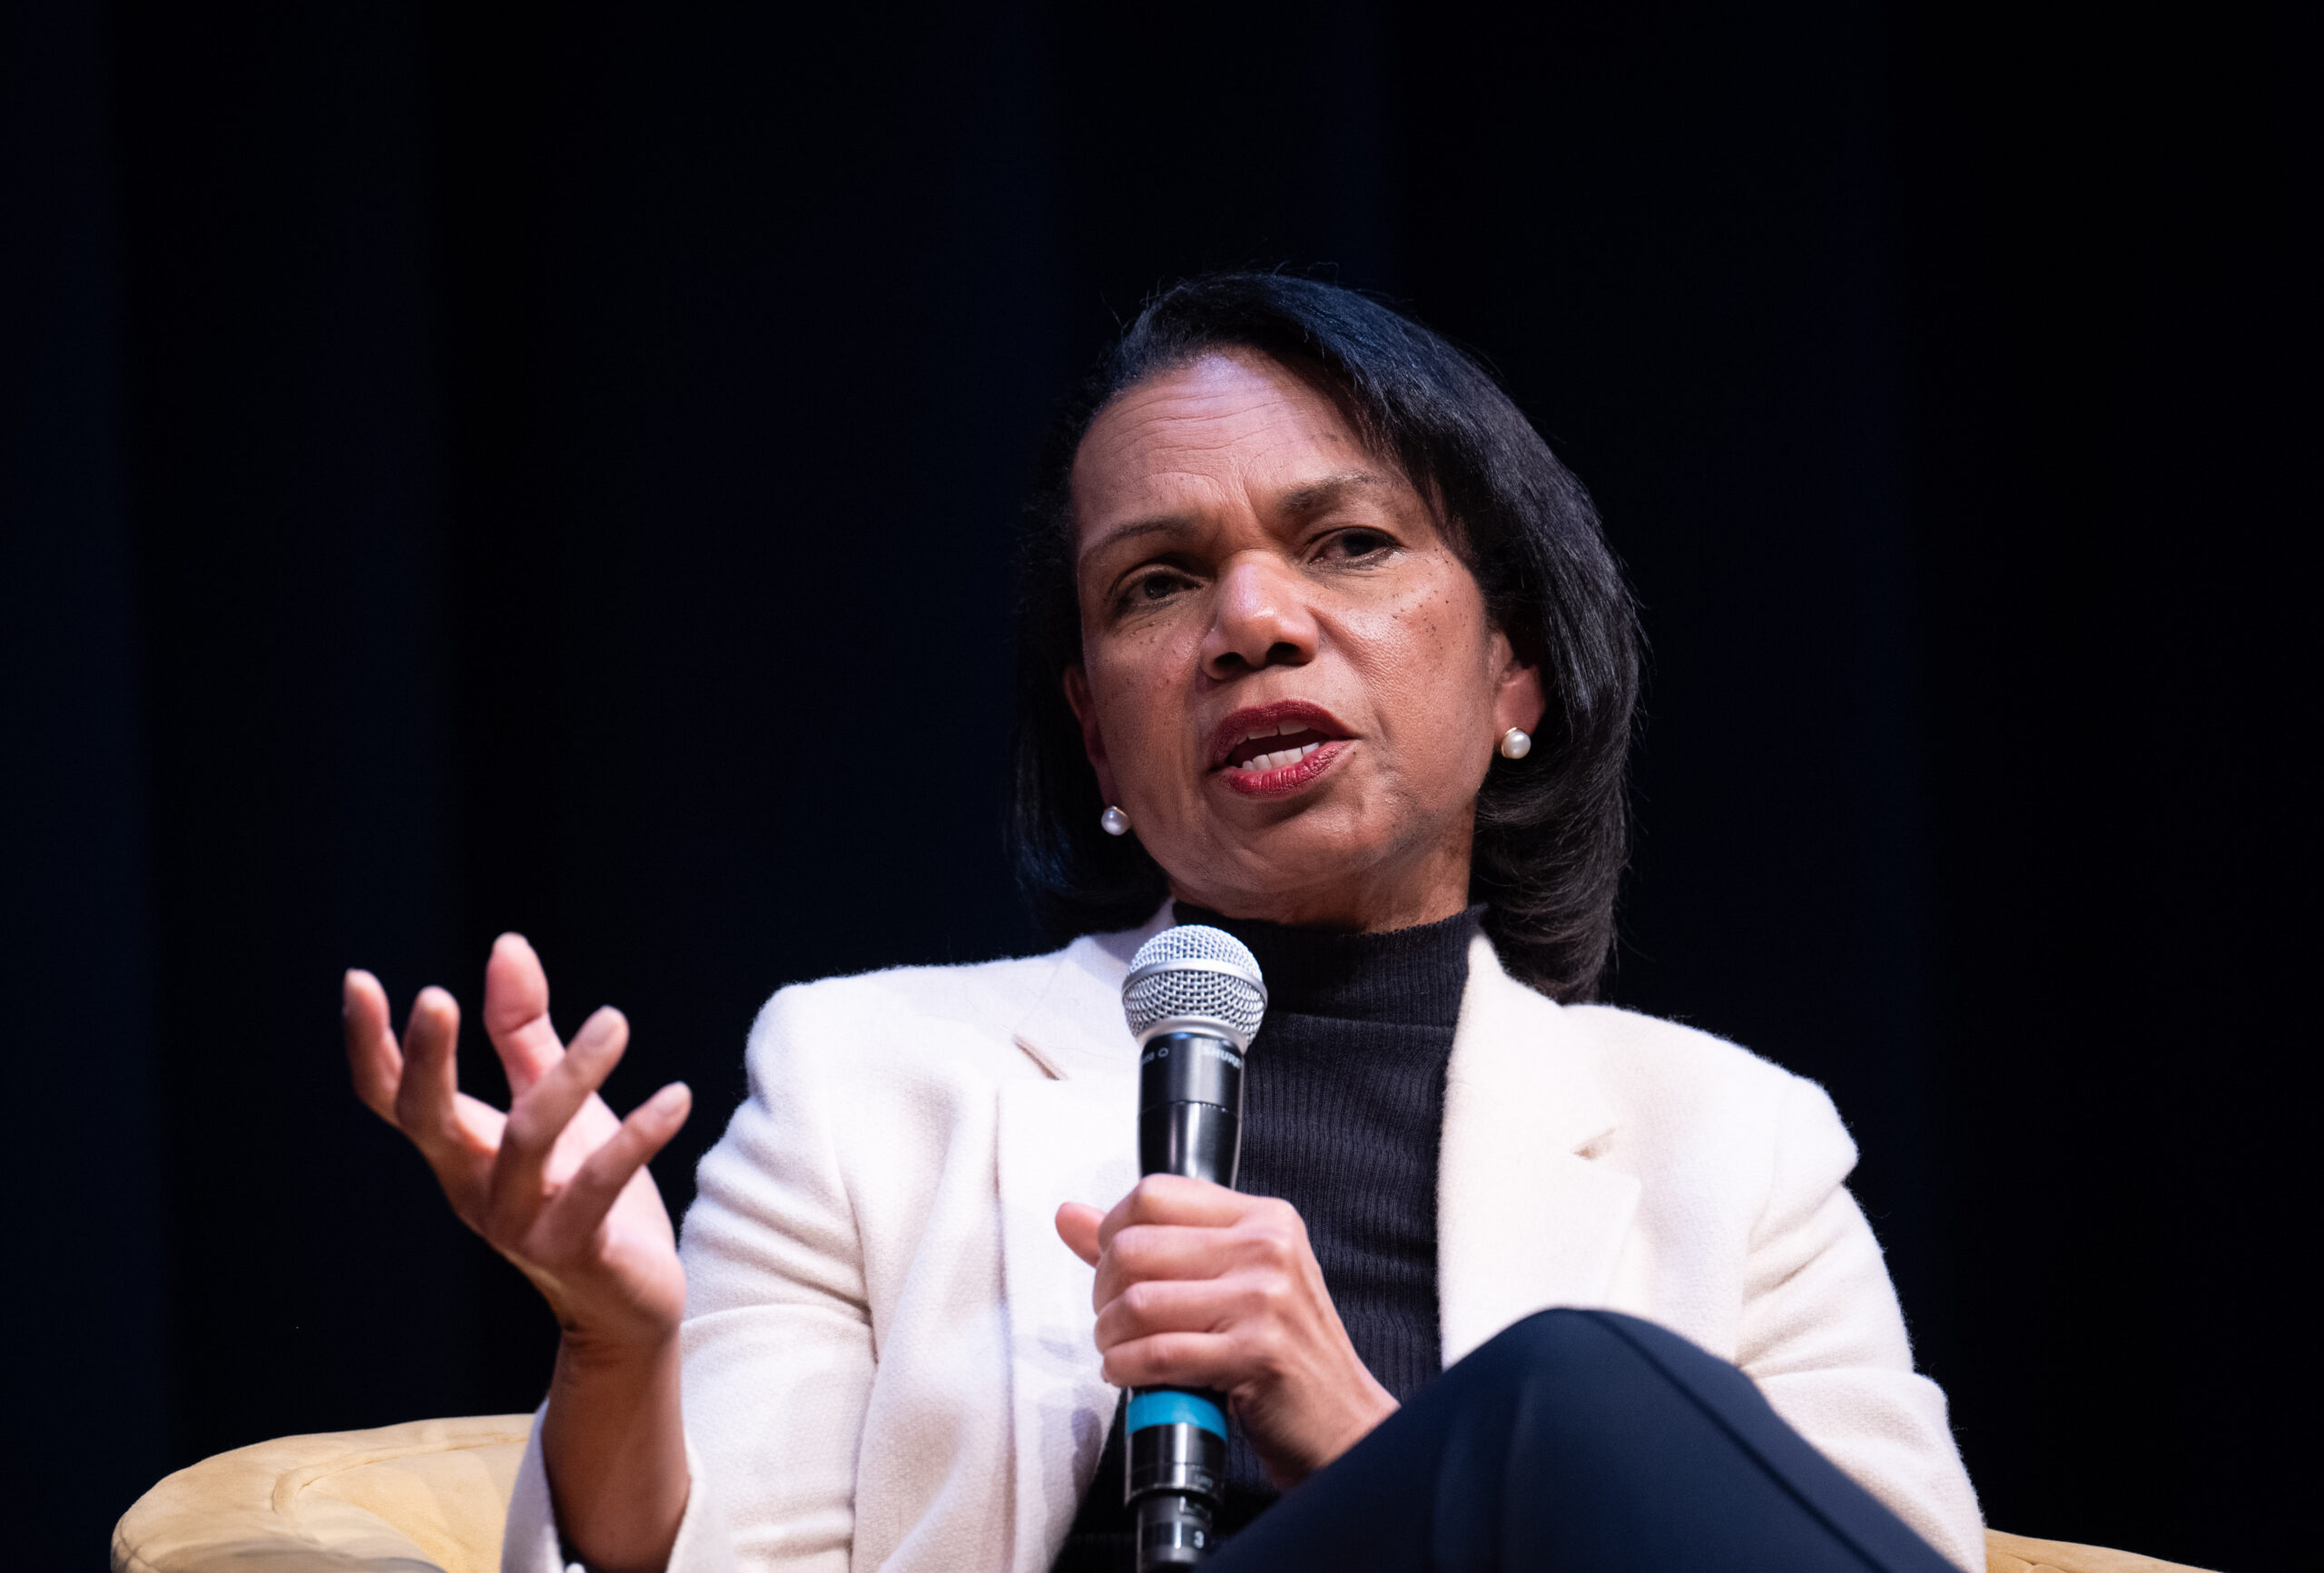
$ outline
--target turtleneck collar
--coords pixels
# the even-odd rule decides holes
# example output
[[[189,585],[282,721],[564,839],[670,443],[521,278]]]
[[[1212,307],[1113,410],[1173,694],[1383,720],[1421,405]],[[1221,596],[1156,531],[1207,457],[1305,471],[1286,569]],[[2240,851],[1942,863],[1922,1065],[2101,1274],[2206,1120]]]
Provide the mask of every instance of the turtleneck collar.
[[[1232,919],[1182,901],[1172,907],[1176,922],[1206,924],[1226,931],[1248,946],[1258,961],[1268,993],[1270,1020],[1282,1014],[1449,1028],[1456,1026],[1468,973],[1468,952],[1484,909],[1482,904],[1435,923],[1382,933],[1353,934],[1299,929],[1265,921]]]

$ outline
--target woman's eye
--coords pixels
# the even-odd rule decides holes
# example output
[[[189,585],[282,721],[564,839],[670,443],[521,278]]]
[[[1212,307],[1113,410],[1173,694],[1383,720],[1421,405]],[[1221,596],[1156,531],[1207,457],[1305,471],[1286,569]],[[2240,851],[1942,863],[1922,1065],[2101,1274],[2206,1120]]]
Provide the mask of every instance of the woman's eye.
[[[1167,600],[1185,585],[1181,575],[1168,573],[1153,573],[1133,581],[1128,588],[1125,597],[1126,604],[1132,606],[1154,604]]]
[[[1358,528],[1341,531],[1332,538],[1327,548],[1327,555],[1348,558],[1368,556],[1388,548],[1394,543],[1382,532]]]

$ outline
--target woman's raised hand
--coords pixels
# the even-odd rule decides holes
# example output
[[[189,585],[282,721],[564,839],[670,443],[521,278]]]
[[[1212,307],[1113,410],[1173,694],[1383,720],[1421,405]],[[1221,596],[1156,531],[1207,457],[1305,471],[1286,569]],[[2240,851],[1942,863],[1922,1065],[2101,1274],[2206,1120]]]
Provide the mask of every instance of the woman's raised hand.
[[[372,974],[353,969],[345,979],[344,1013],[347,1051],[357,1092],[366,1105],[412,1140],[427,1159],[458,1216],[527,1274],[548,1300],[567,1338],[606,1350],[658,1350],[670,1344],[684,1313],[684,1286],[671,1221],[645,1164],[679,1130],[691,1105],[684,1084],[666,1086],[621,1121],[596,1094],[626,1047],[628,1026],[619,1011],[602,1008],[585,1022],[569,1046],[559,1045],[547,1013],[547,984],[538,958],[524,939],[509,933],[497,940],[487,968],[483,1021],[510,1083],[514,1106],[505,1115],[457,1088],[458,1006],[448,992],[428,987],[416,999],[400,1045],[391,1030],[386,993]]]
[[[684,1123],[691,1097],[683,1083],[667,1086],[620,1121],[596,1094],[627,1045],[626,1019],[608,1007],[593,1014],[567,1047],[559,1044],[547,1014],[547,984],[537,956],[519,935],[497,940],[487,968],[484,1024],[507,1071],[514,1102],[507,1116],[458,1089],[455,1051],[459,1011],[449,993],[429,987],[417,998],[400,1046],[392,1033],[384,989],[368,971],[346,975],[344,1008],[347,1048],[356,1089],[366,1105],[409,1137],[426,1157],[458,1216],[527,1274],[548,1300],[564,1331],[540,1440],[561,1536],[591,1567],[652,1569],[665,1566],[689,1494],[675,1352],[685,1289],[671,1221],[645,1164]]]
[[[1336,1459],[1399,1406],[1356,1354],[1331,1299],[1302,1221],[1288,1202],[1238,1193],[1206,1181],[1155,1175],[1147,1177],[1103,1216],[1092,1206],[1069,1203],[1059,1208],[1056,1227],[1067,1244],[1097,1269],[1093,1295],[1106,1380],[1123,1387],[1163,1385],[1224,1391],[1271,1478],[1285,1489]]]

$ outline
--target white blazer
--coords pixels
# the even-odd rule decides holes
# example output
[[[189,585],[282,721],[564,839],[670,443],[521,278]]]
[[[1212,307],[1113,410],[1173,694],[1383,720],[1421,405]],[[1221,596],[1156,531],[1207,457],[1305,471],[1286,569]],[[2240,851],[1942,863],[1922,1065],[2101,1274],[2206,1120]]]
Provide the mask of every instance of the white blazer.
[[[1050,956],[973,966],[900,969],[784,988],[762,1011],[746,1048],[749,1096],[704,1163],[680,1247],[688,1283],[683,1395],[693,1484],[671,1573],[815,1568],[1046,1573],[1089,1484],[1117,1404],[1093,1342],[1092,1273],[1055,1235],[1053,1214],[1066,1199],[1108,1206],[1135,1183],[1135,1050],[1118,1001],[1127,963],[1147,929],[1086,938]],[[1451,1052],[1441,1148],[1438,1244],[1443,1358],[1448,1365],[1523,1316],[1550,1306],[1606,1306],[1655,1320],[1747,1371],[1785,1420],[1959,1566],[1984,1568],[1980,1511],[1947,1427],[1944,1394],[1913,1369],[1905,1327],[1876,1239],[1843,1184],[1856,1150],[1823,1089],[1706,1033],[1607,1007],[1561,1007],[1511,978],[1480,937]],[[503,1573],[563,1573],[536,1423],[509,1510]]]

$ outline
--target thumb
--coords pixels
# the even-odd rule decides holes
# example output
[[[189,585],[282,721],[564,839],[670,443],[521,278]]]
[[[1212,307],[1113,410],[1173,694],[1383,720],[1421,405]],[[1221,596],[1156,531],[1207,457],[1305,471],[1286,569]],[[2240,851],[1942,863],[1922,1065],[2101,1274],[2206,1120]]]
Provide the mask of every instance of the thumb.
[[[1069,1202],[1060,1205],[1056,1215],[1056,1228],[1062,1241],[1088,1265],[1096,1266],[1101,1253],[1099,1233],[1104,1214],[1094,1206]]]

